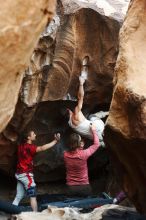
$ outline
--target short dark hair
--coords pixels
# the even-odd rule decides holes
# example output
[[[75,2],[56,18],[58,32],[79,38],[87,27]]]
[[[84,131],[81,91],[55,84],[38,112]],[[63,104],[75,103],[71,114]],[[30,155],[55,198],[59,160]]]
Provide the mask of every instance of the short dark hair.
[[[80,147],[81,139],[80,135],[76,133],[72,133],[69,138],[69,151],[73,151]]]
[[[19,137],[18,144],[22,144],[26,143],[27,140],[33,130],[26,130],[25,132],[24,130],[24,134],[23,132]]]

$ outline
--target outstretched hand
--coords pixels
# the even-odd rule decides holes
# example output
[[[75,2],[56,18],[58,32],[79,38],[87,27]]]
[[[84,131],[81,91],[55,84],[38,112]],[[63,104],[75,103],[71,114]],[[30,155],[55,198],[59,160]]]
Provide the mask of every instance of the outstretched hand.
[[[60,133],[56,133],[54,136],[54,137],[57,142],[60,141]]]

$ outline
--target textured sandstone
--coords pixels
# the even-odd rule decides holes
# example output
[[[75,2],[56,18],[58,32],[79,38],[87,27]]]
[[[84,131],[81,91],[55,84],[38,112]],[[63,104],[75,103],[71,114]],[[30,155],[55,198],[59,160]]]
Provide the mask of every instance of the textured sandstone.
[[[66,120],[63,115],[64,109],[68,107],[71,108],[74,106],[74,103],[67,101],[45,102],[40,104],[36,107],[27,108],[23,103],[19,101],[17,105],[15,113],[11,121],[0,137],[0,168],[5,174],[10,176],[14,176],[16,161],[16,141],[18,138],[18,134],[22,132],[26,127],[32,129],[36,132],[37,136],[36,144],[40,146],[41,145],[47,143],[53,139],[54,133],[61,132],[61,142],[46,152],[43,152],[36,155],[34,163],[35,180],[38,182],[47,182],[60,181],[65,180],[65,169],[63,159],[63,152],[67,147],[68,140],[68,136],[71,131]],[[95,172],[94,176],[95,180],[101,168],[106,168],[108,161],[107,155],[104,149],[102,149],[90,159],[90,175]]]
[[[2,131],[10,120],[13,115],[17,101],[19,92],[21,85],[24,70],[28,64],[29,60],[39,36],[47,22],[47,21],[51,19],[55,10],[55,0],[41,0],[37,1],[33,0],[25,1],[20,0],[18,1],[13,1],[10,0],[6,1],[1,1],[0,26],[0,49],[1,55],[0,64],[1,68],[0,73],[0,116],[1,114],[0,123],[0,131]]]
[[[37,144],[44,144],[51,140],[54,132],[61,131],[63,136],[63,143],[65,140],[65,133],[68,129],[67,122],[63,117],[61,112],[64,108],[65,102],[61,104],[48,102],[40,102],[43,101],[62,99],[68,94],[69,98],[76,97],[78,88],[78,77],[80,73],[82,60],[85,55],[89,55],[90,59],[89,75],[85,88],[86,92],[84,101],[88,106],[86,113],[90,112],[99,104],[109,104],[111,100],[113,84],[113,73],[118,51],[118,34],[120,26],[118,22],[112,19],[102,16],[92,9],[81,9],[74,14],[68,15],[64,15],[60,10],[60,18],[56,15],[41,36],[31,58],[29,67],[25,72],[25,76],[21,87],[19,100],[16,106],[15,113],[9,124],[3,132],[2,135],[7,141],[6,145],[5,160],[3,163],[3,155],[0,163],[0,167],[5,173],[14,175],[14,169],[16,154],[16,141],[19,135],[26,127],[34,129],[38,134],[38,139]],[[62,154],[65,146],[65,142],[51,150],[48,154],[44,153],[36,157],[35,164],[35,176],[37,181],[41,182],[55,180],[64,179],[65,173],[63,165]],[[100,163],[97,158],[98,163],[97,167],[93,166],[93,168],[98,170],[107,163],[107,158]],[[66,102],[66,106],[70,107],[76,104]],[[0,138],[0,147],[3,148],[3,139]],[[11,154],[8,158],[9,150]]]
[[[38,43],[34,50],[31,58],[30,61],[29,67],[26,69],[25,74],[23,81],[23,85],[21,88],[21,95],[20,95],[22,102],[26,104],[28,106],[33,106],[40,102],[46,83],[48,73],[50,69],[50,64],[51,66],[54,54],[54,52],[56,36],[57,31],[60,24],[60,19],[58,15],[54,16],[51,22],[49,22],[44,32],[42,33]]]
[[[114,92],[110,110],[110,115],[108,119],[105,134],[105,139],[108,144],[115,163],[114,165],[118,174],[120,170],[119,181],[133,203],[134,203],[139,211],[146,213],[146,190],[145,186],[146,178],[145,172],[146,168],[146,164],[145,160],[146,154],[146,99],[146,64],[145,60],[146,54],[146,46],[145,42],[146,38],[146,5],[144,0],[141,1],[135,0],[132,1],[126,18],[120,32],[120,49],[116,65],[114,82],[115,84]]]
[[[54,37],[50,36],[42,38],[34,52],[31,62],[30,68],[27,70],[23,85],[21,92],[21,100],[29,106],[33,106],[41,101],[52,101],[65,98],[63,97],[68,93],[74,97],[77,95],[78,85],[78,77],[81,71],[81,65],[83,57],[87,55],[90,57],[90,63],[89,74],[87,82],[87,87],[85,97],[85,103],[95,106],[96,104],[110,103],[112,92],[112,86],[113,73],[118,51],[118,34],[120,26],[118,22],[100,15],[92,9],[82,9],[72,15],[65,15],[61,17],[61,25],[57,33],[56,41],[56,45],[54,45]]]
[[[81,8],[90,8],[96,11],[102,15],[104,15],[116,19],[114,20],[122,21],[124,18],[127,11],[127,10],[129,3],[130,0],[121,0],[123,1],[116,0],[112,1],[114,0],[62,0],[62,5],[63,3],[65,13],[68,14],[75,12]]]
[[[144,220],[145,218],[136,213],[135,209],[133,208],[124,207],[116,205],[105,205],[103,206],[102,206],[93,210],[93,211],[88,213],[84,213],[84,214],[79,212],[79,209],[75,208],[66,207],[64,208],[60,208],[53,206],[49,206],[48,209],[45,210],[40,213],[35,213],[31,212],[27,213],[22,213],[19,215],[14,216],[14,219],[19,220],[34,220],[32,219],[38,220],[36,219],[47,220],[47,219],[51,220],[55,219],[56,220],[90,220],[102,220],[107,219],[114,220],[114,219],[118,220],[133,219],[137,220],[139,219]]]
[[[16,144],[13,144],[17,139],[19,133],[27,127],[35,128],[39,136],[37,144],[42,144],[52,139],[53,133],[58,130],[66,133],[67,125],[61,116],[61,107],[58,103],[54,108],[50,102],[38,103],[43,101],[63,99],[65,97],[75,97],[77,93],[78,83],[78,77],[80,73],[82,60],[85,55],[90,56],[90,63],[88,80],[85,86],[85,103],[90,105],[90,111],[99,104],[110,103],[111,99],[113,86],[112,81],[114,73],[113,72],[116,60],[118,49],[118,38],[119,24],[116,19],[121,21],[128,5],[128,1],[114,1],[114,6],[112,0],[102,0],[99,8],[99,1],[95,0],[89,1],[85,0],[79,1],[80,0],[73,1],[63,0],[64,12],[60,17],[61,21],[61,25],[59,28],[59,20],[54,20],[54,24],[48,27],[47,32],[42,35],[31,59],[29,67],[26,71],[22,86],[23,71],[27,65],[33,49],[39,35],[47,21],[48,16],[52,18],[52,13],[48,15],[47,11],[50,10],[54,11],[54,1],[20,1],[9,1],[0,3],[3,11],[0,16],[1,20],[0,25],[1,29],[0,36],[0,50],[3,55],[0,62],[1,66],[0,77],[0,101],[1,111],[0,127],[2,131],[11,118],[17,103],[15,114],[11,121],[0,137],[0,169],[9,174],[14,174],[14,168],[16,152]],[[146,64],[145,60],[146,54],[145,42],[146,38],[146,9],[145,0],[133,0],[120,33],[120,51],[116,65],[114,81],[115,87],[108,120],[105,131],[105,138],[117,175],[119,182],[139,211],[146,214],[146,191],[145,187],[146,177],[145,173],[146,167],[145,157],[146,135]],[[41,154],[36,157],[35,164],[35,173],[37,181],[58,180],[64,176],[64,168],[62,168],[62,154],[64,147],[62,143],[47,154]],[[21,95],[17,104],[20,87],[21,87]],[[109,10],[103,6],[110,4]],[[104,16],[102,15],[111,16],[114,20]]]

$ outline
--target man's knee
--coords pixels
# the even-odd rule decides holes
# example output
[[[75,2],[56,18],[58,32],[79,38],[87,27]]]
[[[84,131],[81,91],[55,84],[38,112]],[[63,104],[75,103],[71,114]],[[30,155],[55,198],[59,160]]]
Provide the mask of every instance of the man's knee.
[[[36,187],[34,186],[31,187],[26,190],[26,192],[28,197],[36,197]]]

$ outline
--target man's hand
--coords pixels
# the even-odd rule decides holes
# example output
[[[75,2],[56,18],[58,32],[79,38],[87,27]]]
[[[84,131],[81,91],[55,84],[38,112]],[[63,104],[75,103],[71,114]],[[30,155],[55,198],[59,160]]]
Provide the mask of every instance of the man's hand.
[[[60,133],[58,133],[54,135],[54,137],[57,142],[60,141]]]
[[[53,147],[60,139],[60,133],[58,133],[54,135],[54,140],[50,142],[49,143],[42,146],[38,146],[36,149],[36,152],[39,152],[44,151],[48,149]]]
[[[80,76],[79,79],[80,85],[83,85],[85,83],[86,79],[84,77]]]

